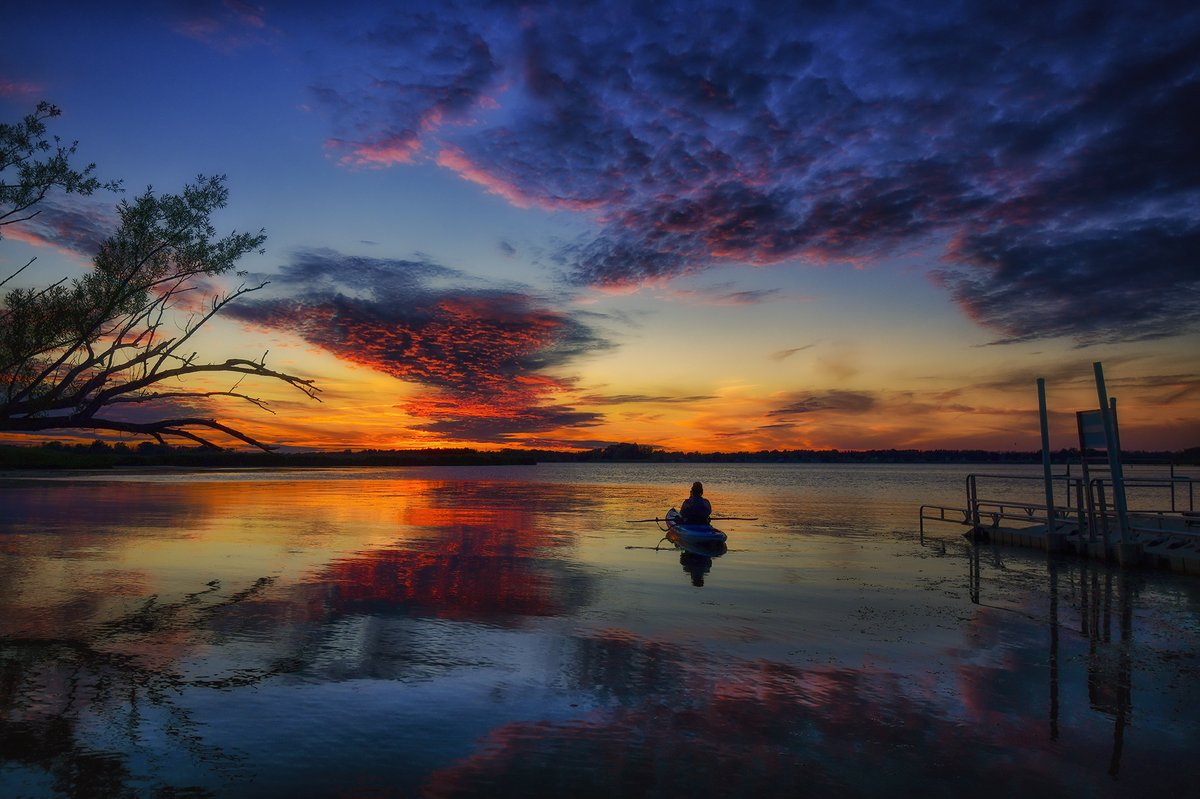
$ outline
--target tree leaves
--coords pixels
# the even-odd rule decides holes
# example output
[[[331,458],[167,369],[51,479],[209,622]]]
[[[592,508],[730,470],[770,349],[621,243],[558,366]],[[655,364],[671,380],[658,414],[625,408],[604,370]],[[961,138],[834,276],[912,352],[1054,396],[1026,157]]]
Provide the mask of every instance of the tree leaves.
[[[43,100],[35,111],[16,124],[0,123],[0,240],[3,226],[30,219],[37,215],[36,205],[53,189],[87,196],[99,189],[119,190],[120,181],[101,182],[94,174],[96,166],[94,162],[79,170],[70,165],[79,142],[63,145],[57,135],[47,140],[45,120],[60,116],[61,109]]]
[[[101,245],[86,276],[37,289],[19,288],[8,291],[0,308],[0,430],[35,431],[62,428],[104,430],[186,438],[206,446],[216,446],[190,428],[207,428],[265,449],[269,447],[216,420],[190,415],[144,422],[100,414],[116,406],[169,401],[163,413],[177,412],[180,403],[190,411],[212,396],[233,397],[267,410],[267,403],[237,388],[248,375],[282,381],[316,400],[314,382],[267,368],[264,359],[235,358],[211,364],[181,349],[200,328],[234,299],[264,287],[242,285],[227,294],[213,296],[206,310],[176,324],[175,309],[191,293],[210,290],[205,279],[231,272],[243,255],[262,250],[266,233],[233,232],[219,237],[211,218],[229,199],[225,176],[199,176],[178,194],[156,194],[151,186],[134,199],[119,202],[119,227]],[[53,188],[84,194],[117,184],[102,184],[91,175],[94,165],[78,171],[69,165],[76,146],[64,147],[46,140],[44,120],[58,115],[58,109],[43,102],[21,125],[0,127],[0,175],[12,167],[18,178],[0,188],[0,225],[33,218],[35,205]],[[234,381],[229,389],[179,387],[183,378],[202,374],[229,374]],[[51,157],[38,161],[37,154],[54,151]],[[170,380],[169,390],[158,386]]]

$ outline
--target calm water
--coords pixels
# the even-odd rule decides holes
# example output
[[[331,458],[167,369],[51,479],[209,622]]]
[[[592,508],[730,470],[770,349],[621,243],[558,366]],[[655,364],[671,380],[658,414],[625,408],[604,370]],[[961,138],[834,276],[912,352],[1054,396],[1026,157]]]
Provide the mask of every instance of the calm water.
[[[0,481],[0,796],[29,796],[750,796],[841,795],[943,796],[1192,795],[1200,772],[1200,581],[1157,573],[1122,574],[1079,560],[1052,561],[1034,552],[968,545],[949,524],[920,544],[916,511],[922,502],[961,505],[966,466],[551,465],[538,467],[129,475]],[[625,522],[660,515],[699,477],[719,514],[760,518],[728,523],[729,552],[711,560],[671,548],[653,525]]]

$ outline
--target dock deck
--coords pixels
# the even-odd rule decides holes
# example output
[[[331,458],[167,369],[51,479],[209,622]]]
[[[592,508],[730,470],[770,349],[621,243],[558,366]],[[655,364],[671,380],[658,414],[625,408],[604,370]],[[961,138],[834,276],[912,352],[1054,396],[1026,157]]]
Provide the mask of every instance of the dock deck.
[[[1107,477],[1089,478],[1065,474],[1054,476],[1055,505],[1049,514],[1047,504],[1027,501],[1019,497],[1042,485],[1042,479],[1016,475],[972,473],[967,479],[965,507],[922,505],[920,509],[920,535],[924,543],[926,521],[967,527],[963,535],[973,540],[1108,560],[1126,566],[1165,569],[1176,573],[1200,575],[1200,512],[1196,510],[1197,479],[1175,475],[1173,468],[1161,477],[1127,479],[1126,483],[1141,507],[1129,509],[1123,519],[1105,500],[1112,493]],[[980,495],[981,483],[996,493],[988,497]]]

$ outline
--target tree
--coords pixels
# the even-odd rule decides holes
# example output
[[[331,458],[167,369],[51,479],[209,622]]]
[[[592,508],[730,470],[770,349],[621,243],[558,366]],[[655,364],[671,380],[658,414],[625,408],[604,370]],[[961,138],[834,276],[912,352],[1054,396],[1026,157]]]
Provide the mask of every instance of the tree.
[[[34,112],[15,125],[0,122],[0,239],[3,226],[32,219],[41,212],[36,207],[53,188],[69,193],[88,195],[101,188],[119,190],[119,182],[102,183],[94,176],[95,164],[90,164],[82,170],[75,169],[71,164],[78,142],[65,147],[57,136],[47,140],[45,120],[61,115],[60,108],[43,101]]]
[[[272,448],[217,420],[191,414],[140,421],[123,420],[115,411],[132,406],[192,406],[216,395],[237,398],[269,411],[267,403],[238,389],[246,377],[261,377],[286,383],[313,399],[319,399],[313,381],[266,368],[266,353],[258,360],[236,358],[211,363],[184,349],[199,329],[231,302],[266,285],[266,281],[212,296],[178,324],[177,311],[206,287],[206,279],[232,272],[240,257],[262,248],[266,234],[235,232],[218,239],[210,216],[228,203],[224,176],[201,176],[179,194],[156,195],[151,188],[132,201],[118,204],[118,230],[102,244],[87,275],[37,289],[20,287],[7,292],[0,307],[0,431],[38,432],[54,429],[100,430],[148,435],[163,444],[166,436],[188,439],[210,448],[219,448],[201,433],[214,430],[267,451]],[[84,194],[116,184],[101,184],[92,174],[94,165],[78,171],[69,164],[75,147],[52,146],[44,139],[44,119],[57,115],[57,109],[44,103],[19,126],[0,126],[0,225],[24,221],[38,214],[37,204],[54,188]],[[188,387],[186,378],[205,374],[233,376],[233,386],[219,390]],[[1,282],[3,286],[26,268],[27,264]],[[11,168],[16,181],[6,178]]]

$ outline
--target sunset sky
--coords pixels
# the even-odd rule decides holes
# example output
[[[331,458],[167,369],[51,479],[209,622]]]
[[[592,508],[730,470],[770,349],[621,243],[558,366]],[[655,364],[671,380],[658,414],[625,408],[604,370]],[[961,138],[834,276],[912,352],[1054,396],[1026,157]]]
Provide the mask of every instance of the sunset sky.
[[[318,3],[182,0],[156,3],[23,2],[7,9],[0,61],[0,121],[15,122],[45,99],[64,111],[49,127],[131,196],[148,186],[173,193],[200,174],[225,174],[232,201],[218,217],[223,230],[267,230],[266,251],[242,262],[250,277],[272,281],[211,323],[200,343],[208,357],[248,356],[319,382],[323,403],[268,383],[254,388],[278,414],[222,403],[209,413],[283,447],[593,447],[626,440],[684,450],[935,448],[1037,449],[1037,377],[1046,377],[1054,448],[1075,445],[1074,412],[1097,406],[1091,363],[1102,360],[1127,449],[1178,449],[1200,445],[1200,12],[1196,3],[449,3]],[[38,257],[18,283],[38,286],[81,273],[113,224],[117,196],[51,197],[36,221],[3,228],[0,278]]]

